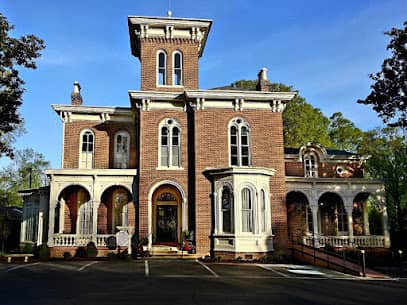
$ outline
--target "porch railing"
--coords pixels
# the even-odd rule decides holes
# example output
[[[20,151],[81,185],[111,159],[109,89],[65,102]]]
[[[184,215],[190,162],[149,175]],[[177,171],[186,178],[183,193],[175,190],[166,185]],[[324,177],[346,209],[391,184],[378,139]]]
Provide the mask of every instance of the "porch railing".
[[[96,237],[96,243],[92,238],[94,237],[90,234],[83,235],[81,234],[55,234],[53,240],[54,238],[54,246],[74,247],[78,247],[85,246],[91,241],[95,242],[97,247],[105,247],[107,244],[107,238],[112,235],[106,234],[98,234]]]
[[[339,247],[347,247],[354,248],[359,246],[362,247],[385,247],[385,240],[384,236],[371,235],[373,236],[356,236],[352,237],[346,236],[321,236],[315,237],[315,243],[316,247],[324,247],[328,245],[336,248]],[[303,236],[303,243],[308,246],[314,246],[314,241],[312,236]]]

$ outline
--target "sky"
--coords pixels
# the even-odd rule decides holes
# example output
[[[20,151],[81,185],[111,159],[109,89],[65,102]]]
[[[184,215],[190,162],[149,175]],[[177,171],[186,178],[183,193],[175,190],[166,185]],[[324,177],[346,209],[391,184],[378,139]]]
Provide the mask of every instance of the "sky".
[[[46,47],[35,70],[22,70],[21,75],[25,82],[24,102],[20,112],[25,121],[26,134],[18,139],[16,145],[18,149],[31,148],[44,154],[45,158],[51,161],[51,168],[59,168],[61,163],[62,125],[57,115],[51,108],[51,104],[69,104],[74,81],[80,81],[84,105],[117,106],[129,106],[128,90],[140,90],[140,62],[131,55],[127,22],[127,16],[166,16],[169,7],[175,17],[212,19],[213,23],[203,56],[200,60],[200,89],[206,89],[227,85],[237,80],[246,79],[256,79],[258,71],[263,67],[267,67],[270,81],[292,85],[309,103],[318,108],[327,116],[339,111],[365,131],[382,125],[381,121],[369,106],[360,105],[355,102],[369,95],[371,82],[367,75],[380,71],[381,62],[390,55],[386,48],[389,38],[383,33],[393,27],[401,28],[407,16],[407,0],[255,0],[104,0],[59,1],[51,0],[0,0],[0,10],[16,28],[11,35],[33,34],[45,40]],[[9,159],[1,158],[0,165],[6,165]]]

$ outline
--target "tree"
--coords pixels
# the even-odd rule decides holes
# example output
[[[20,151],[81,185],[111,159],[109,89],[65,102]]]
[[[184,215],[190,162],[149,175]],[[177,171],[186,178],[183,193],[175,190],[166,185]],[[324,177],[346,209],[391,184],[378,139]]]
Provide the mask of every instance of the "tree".
[[[385,34],[391,37],[390,43],[388,45],[386,50],[391,50],[392,56],[384,60],[381,72],[374,74],[368,76],[375,82],[371,86],[372,92],[363,100],[358,100],[358,103],[372,105],[374,109],[388,126],[407,128],[407,20],[404,24],[404,29],[393,28]]]
[[[332,141],[331,141],[328,133],[329,119],[318,109],[306,102],[306,99],[297,94],[295,98],[290,102],[287,105],[286,109],[283,114],[284,138],[284,145],[287,147],[299,147],[304,144],[310,142],[316,142],[328,147],[332,146]],[[257,81],[252,80],[240,80],[233,83],[232,87],[240,88],[248,90],[255,90]],[[270,91],[279,92],[289,92],[294,91],[294,87],[279,83],[270,83]]]
[[[353,122],[345,118],[341,112],[335,112],[329,119],[329,125],[328,129],[330,138],[334,146],[339,149],[354,152],[356,152],[359,143],[362,139],[363,135],[363,131],[356,127]]]
[[[7,18],[0,13],[0,75],[1,73],[0,84],[0,156],[4,155],[13,157],[13,150],[11,145],[13,141],[14,132],[21,128],[23,122],[18,110],[23,101],[22,97],[24,90],[23,86],[24,82],[19,76],[18,66],[32,69],[36,69],[35,59],[41,56],[40,51],[45,48],[43,40],[33,35],[27,35],[15,38],[9,36],[9,32],[13,30],[14,26],[8,23]]]
[[[402,134],[398,128],[386,128],[384,129],[378,129],[366,132],[363,137],[359,145],[358,152],[365,155],[372,155],[367,163],[365,168],[370,176],[380,179],[384,182],[386,193],[386,201],[389,213],[390,223],[395,230],[407,229],[406,213],[407,211],[407,143],[406,139]]]
[[[0,170],[0,202],[12,206],[22,206],[22,199],[18,194],[18,190],[31,188],[35,188],[45,185],[44,177],[42,173],[45,169],[49,167],[50,163],[46,161],[43,155],[34,151],[33,149],[26,149],[22,150],[17,150],[13,162]]]

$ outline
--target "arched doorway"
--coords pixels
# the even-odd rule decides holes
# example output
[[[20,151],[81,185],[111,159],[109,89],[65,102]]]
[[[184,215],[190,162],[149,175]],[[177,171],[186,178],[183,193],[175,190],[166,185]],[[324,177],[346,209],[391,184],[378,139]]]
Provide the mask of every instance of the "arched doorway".
[[[152,196],[152,223],[153,243],[158,244],[177,244],[180,240],[182,225],[182,197],[180,191],[175,186],[166,184],[155,190]]]
[[[93,222],[93,211],[91,198],[89,192],[84,187],[77,185],[72,185],[65,188],[59,195],[55,213],[55,224],[54,231],[55,233],[74,234],[92,234]]]
[[[289,238],[294,241],[306,235],[311,234],[313,230],[312,215],[308,200],[305,194],[301,192],[296,191],[292,191],[287,194],[286,198],[287,210],[287,217]]]
[[[98,219],[97,230],[98,234],[113,234],[118,231],[117,227],[122,227],[135,226],[135,211],[134,204],[132,204],[132,195],[127,189],[121,186],[111,186],[103,192],[98,210]]]
[[[320,222],[321,233],[326,236],[348,235],[348,219],[347,215],[342,198],[338,194],[330,192],[326,192],[320,197],[318,201],[319,208]]]

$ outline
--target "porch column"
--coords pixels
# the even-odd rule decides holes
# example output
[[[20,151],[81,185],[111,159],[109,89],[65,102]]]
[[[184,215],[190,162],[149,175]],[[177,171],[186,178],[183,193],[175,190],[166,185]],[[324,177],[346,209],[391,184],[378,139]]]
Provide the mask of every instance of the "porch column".
[[[50,196],[50,203],[49,208],[50,206],[49,213],[49,219],[48,224],[49,222],[48,235],[48,245],[49,247],[53,247],[54,245],[54,234],[55,216],[55,210],[57,202],[53,197],[54,196]]]
[[[353,226],[353,218],[352,214],[353,210],[353,206],[351,202],[350,206],[349,204],[345,205],[345,209],[347,214],[348,224],[348,232],[349,242],[349,246],[352,246],[354,241]]]
[[[382,219],[383,226],[384,242],[384,247],[386,248],[390,248],[390,236],[388,226],[388,220],[387,207],[385,206],[383,206]]]
[[[59,211],[59,228],[58,232],[61,233],[63,233],[65,226],[65,201],[62,197],[59,203],[60,206]]]
[[[95,244],[97,247],[97,226],[98,210],[100,203],[100,201],[93,201],[92,210],[92,240]]]
[[[43,234],[43,218],[44,214],[41,210],[39,213],[38,225],[37,240],[37,244],[38,246],[42,244]]]
[[[364,235],[370,235],[370,229],[369,225],[368,210],[367,201],[363,202],[363,217],[364,231]]]
[[[54,245],[54,235],[55,215],[55,209],[57,202],[57,197],[56,190],[57,185],[55,182],[54,176],[50,174],[49,179],[50,177],[50,190],[49,201],[48,222],[48,241],[47,243],[49,247],[53,247]]]
[[[319,239],[318,220],[318,211],[319,207],[317,203],[316,205],[311,204],[310,206],[312,214],[313,234],[313,246],[315,246],[315,248],[319,248]]]

